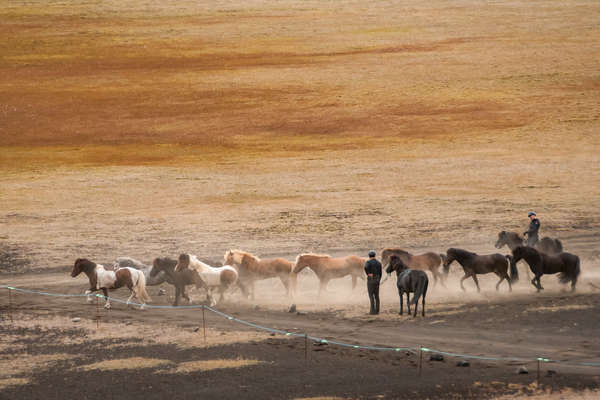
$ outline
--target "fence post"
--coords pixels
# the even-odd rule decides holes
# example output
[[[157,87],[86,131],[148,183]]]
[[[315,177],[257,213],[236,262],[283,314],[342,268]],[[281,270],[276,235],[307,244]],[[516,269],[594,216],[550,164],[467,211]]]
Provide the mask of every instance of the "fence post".
[[[99,328],[100,313],[99,306],[99,296],[97,293],[96,298],[96,319],[97,331]]]
[[[305,342],[305,363],[308,364],[308,338],[306,333],[304,334]]]
[[[419,345],[419,355],[418,370],[418,374],[419,378],[421,376],[422,366],[423,350],[421,345]]]
[[[12,303],[11,292],[13,288],[8,286],[7,288],[8,292],[8,311],[10,322],[13,323],[12,310]]]
[[[206,347],[207,345],[206,329],[205,318],[205,305],[203,305],[202,308],[202,315],[203,329],[204,343]]]

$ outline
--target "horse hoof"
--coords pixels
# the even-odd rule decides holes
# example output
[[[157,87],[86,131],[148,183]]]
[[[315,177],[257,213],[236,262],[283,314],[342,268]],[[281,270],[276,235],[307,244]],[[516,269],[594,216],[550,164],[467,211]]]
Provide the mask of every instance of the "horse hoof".
[[[87,300],[88,305],[89,304],[93,303],[93,298],[92,298],[88,296],[86,302]]]
[[[140,307],[140,310],[145,310],[145,305],[142,304]]]
[[[106,309],[111,309],[111,305],[109,304],[107,304],[103,307]]]

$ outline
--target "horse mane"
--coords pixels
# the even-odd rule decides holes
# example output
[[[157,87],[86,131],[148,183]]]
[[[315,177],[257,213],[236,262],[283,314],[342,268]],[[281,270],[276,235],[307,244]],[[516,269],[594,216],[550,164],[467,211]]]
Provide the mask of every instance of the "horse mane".
[[[522,256],[525,255],[539,255],[542,253],[533,247],[527,246],[518,246],[512,251],[513,255],[516,253],[520,253]]]
[[[521,235],[516,232],[508,231],[501,231],[499,235],[499,236],[503,235],[507,236],[512,239],[517,239],[522,242],[524,241],[524,239]]]
[[[300,258],[305,256],[309,256],[321,258],[331,258],[331,256],[327,254],[306,253],[302,253],[297,256],[295,262],[297,263]]]
[[[242,257],[242,262],[245,257],[249,257],[253,259],[254,261],[259,262],[260,262],[260,258],[257,256],[253,255],[253,254],[246,251],[241,250],[237,249],[232,249],[228,251],[232,253],[237,253],[241,255]]]
[[[469,257],[477,256],[477,253],[475,253],[462,249],[454,248],[449,249],[449,251],[451,251],[456,254],[460,254],[462,256],[471,256]]]
[[[95,263],[90,260],[86,258],[79,258],[75,261],[75,265],[78,265],[80,270],[83,272],[91,272],[95,267],[99,265],[100,264]]]
[[[383,250],[386,251],[393,253],[391,254],[400,254],[408,256],[412,255],[407,251],[399,248],[387,248]]]

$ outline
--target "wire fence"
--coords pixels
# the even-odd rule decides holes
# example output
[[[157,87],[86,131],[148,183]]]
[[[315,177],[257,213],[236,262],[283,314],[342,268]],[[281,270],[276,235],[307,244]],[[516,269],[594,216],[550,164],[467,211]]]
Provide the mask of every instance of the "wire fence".
[[[395,352],[409,352],[413,354],[419,354],[421,358],[423,353],[439,354],[445,356],[456,358],[489,361],[518,362],[524,364],[533,363],[537,363],[539,376],[539,367],[541,363],[551,363],[582,367],[600,367],[600,361],[562,360],[556,360],[543,357],[530,358],[520,357],[503,357],[483,356],[468,354],[449,352],[420,346],[416,347],[408,347],[374,346],[350,343],[313,336],[305,333],[291,332],[284,330],[264,326],[235,317],[205,305],[185,305],[181,306],[159,305],[151,305],[132,302],[113,297],[109,297],[99,294],[72,294],[52,293],[26,289],[3,285],[0,285],[0,289],[7,289],[9,294],[9,307],[11,300],[10,293],[13,291],[22,293],[46,296],[70,298],[77,297],[82,297],[104,299],[110,301],[152,309],[174,309],[178,310],[199,309],[206,310],[225,319],[259,330],[281,335],[288,337],[301,337],[316,343],[336,345],[341,347],[364,350]]]

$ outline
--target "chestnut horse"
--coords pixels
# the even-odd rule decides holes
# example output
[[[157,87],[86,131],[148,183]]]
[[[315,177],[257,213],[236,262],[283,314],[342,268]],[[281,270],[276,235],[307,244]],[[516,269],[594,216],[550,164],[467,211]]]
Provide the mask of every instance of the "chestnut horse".
[[[382,264],[384,268],[388,265],[391,256],[394,255],[398,256],[410,269],[415,269],[425,271],[429,271],[432,273],[434,280],[434,285],[436,285],[439,278],[443,286],[445,286],[444,277],[439,270],[442,264],[442,259],[446,255],[440,255],[433,252],[429,252],[419,255],[414,255],[404,250],[397,248],[385,248],[381,254]]]
[[[555,255],[551,255],[540,252],[534,248],[525,246],[518,246],[513,251],[513,256],[511,262],[511,269],[519,260],[523,259],[528,263],[531,270],[535,276],[531,282],[536,287],[538,292],[543,289],[540,279],[542,275],[559,273],[559,281],[564,284],[571,282],[571,290],[575,291],[578,278],[581,271],[580,261],[579,257],[571,253],[563,252]]]
[[[188,269],[195,270],[203,281],[207,288],[207,297],[210,302],[210,307],[218,304],[212,295],[212,290],[218,288],[220,295],[220,302],[224,299],[224,292],[237,282],[238,276],[236,269],[229,265],[216,268],[202,262],[195,255],[187,254],[181,254],[179,257],[178,262],[175,268],[176,273]]]
[[[480,274],[494,273],[501,278],[496,285],[496,289],[498,292],[500,283],[506,278],[509,286],[509,290],[512,291],[512,286],[511,282],[518,280],[518,272],[514,263],[510,261],[512,256],[506,256],[497,253],[488,255],[480,255],[461,249],[451,248],[447,250],[446,259],[444,262],[444,271],[448,275],[450,265],[453,261],[457,261],[462,267],[465,273],[460,282],[461,289],[464,291],[466,290],[463,285],[463,281],[468,278],[472,277],[477,287],[478,292],[481,292],[476,274]],[[511,275],[510,278],[507,271],[510,264]]]
[[[286,290],[286,294],[289,295],[289,278],[293,268],[293,263],[283,258],[266,259],[262,259],[247,252],[239,250],[228,250],[224,256],[224,264],[236,266],[240,277],[237,282],[243,293],[248,297],[251,292],[251,299],[254,299],[255,289],[255,281],[279,277]]]
[[[143,309],[146,302],[152,301],[145,289],[146,285],[145,276],[141,271],[131,268],[120,268],[113,271],[105,269],[103,265],[95,263],[87,259],[78,258],[75,262],[71,274],[72,277],[76,277],[82,272],[86,274],[89,280],[90,288],[84,292],[88,295],[95,291],[102,290],[106,301],[104,308],[111,309],[110,301],[108,297],[108,289],[113,290],[125,286],[131,291],[131,295],[127,301],[127,305],[135,296],[142,302],[141,309]]]
[[[338,258],[334,258],[328,255],[324,255],[307,253],[298,255],[291,275],[292,281],[293,292],[295,292],[297,281],[297,274],[307,267],[311,269],[317,276],[320,281],[319,290],[319,297],[326,289],[327,285],[330,280],[340,278],[351,275],[352,279],[352,289],[356,288],[357,278],[365,279],[365,274],[364,267],[367,259],[357,256],[349,256]]]

